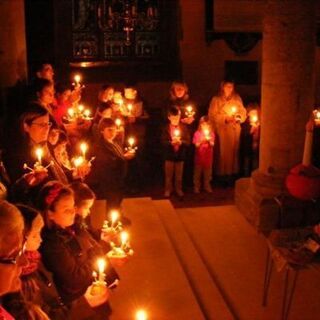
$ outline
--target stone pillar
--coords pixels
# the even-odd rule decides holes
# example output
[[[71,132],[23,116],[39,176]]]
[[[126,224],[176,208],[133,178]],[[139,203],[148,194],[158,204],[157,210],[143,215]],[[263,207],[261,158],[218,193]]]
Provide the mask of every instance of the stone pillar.
[[[27,74],[26,40],[25,27],[24,0],[2,0],[0,3],[0,63],[1,67],[0,80],[0,87],[2,88],[14,86],[19,81],[25,81]]]
[[[315,22],[315,0],[267,0],[263,28],[262,77],[262,108],[260,154],[259,170],[254,171],[250,180],[240,179],[236,185],[236,203],[241,211],[249,212],[250,220],[259,226],[261,225],[261,208],[267,199],[271,199],[285,191],[284,179],[290,168],[302,161],[305,127],[307,121],[314,106],[315,88],[315,52],[316,46],[315,37],[316,33]],[[251,201],[250,211],[247,204],[243,202]]]

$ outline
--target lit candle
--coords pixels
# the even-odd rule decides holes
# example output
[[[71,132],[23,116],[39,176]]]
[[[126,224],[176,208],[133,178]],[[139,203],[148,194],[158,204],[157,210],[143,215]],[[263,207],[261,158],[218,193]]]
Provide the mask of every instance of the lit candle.
[[[205,129],[203,132],[206,140],[209,140],[210,138],[210,130],[209,129]]]
[[[74,76],[74,80],[77,86],[79,86],[80,85],[81,77],[79,74],[77,74]]]
[[[102,283],[104,283],[105,279],[105,273],[104,273],[106,266],[106,260],[104,258],[100,258],[97,260],[98,272],[98,281]]]
[[[180,138],[180,130],[179,129],[175,129],[173,133],[174,138],[176,138],[176,139]]]
[[[89,109],[85,109],[83,113],[86,118],[89,118],[91,114],[91,111]]]
[[[38,147],[35,151],[35,153],[37,157],[38,163],[41,167],[42,163],[42,159],[43,155],[44,152],[43,149],[39,147],[39,149]]]
[[[132,114],[133,106],[132,104],[128,104],[127,107],[129,115],[131,115]]]
[[[121,119],[117,118],[115,121],[115,123],[117,127],[118,131],[119,130],[122,123]]]
[[[129,236],[127,232],[123,231],[123,233],[122,231],[120,235],[121,241],[121,248],[124,249],[125,249],[125,248],[127,245],[128,240]]]
[[[88,145],[87,144],[83,142],[83,143],[80,144],[80,149],[82,153],[84,160],[86,157],[86,153],[88,149]]]
[[[120,108],[122,108],[124,101],[123,103],[123,99],[119,99],[119,104]]]
[[[232,106],[231,109],[231,114],[234,115],[235,115],[237,111],[237,107],[236,106]]]
[[[114,226],[116,221],[118,220],[119,216],[119,212],[116,210],[112,210],[111,213],[111,228],[115,227]]]
[[[78,110],[81,112],[83,112],[84,108],[85,107],[81,104],[79,105],[78,106]]]
[[[135,317],[136,320],[148,320],[148,316],[146,311],[142,309],[141,309],[137,311]]]
[[[187,117],[193,117],[194,114],[193,107],[190,105],[186,107],[186,113]]]
[[[132,149],[134,145],[135,141],[136,140],[132,137],[131,137],[129,138],[128,139],[128,143],[130,148]]]
[[[84,161],[85,161],[83,157],[81,156],[74,158],[73,161],[74,165],[76,168],[81,166],[82,164],[83,166]]]
[[[317,126],[320,125],[320,110],[317,109],[313,111],[314,119],[315,123]]]
[[[67,111],[70,118],[73,118],[75,114],[75,110],[73,108],[69,108]]]

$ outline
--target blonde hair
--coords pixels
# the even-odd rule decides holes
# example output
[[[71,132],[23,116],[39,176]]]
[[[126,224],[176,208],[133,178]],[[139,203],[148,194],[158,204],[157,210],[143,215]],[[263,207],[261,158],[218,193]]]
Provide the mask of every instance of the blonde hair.
[[[15,233],[20,233],[21,231],[21,237],[22,237],[24,225],[23,218],[18,208],[12,204],[11,204],[7,201],[4,200],[0,201],[0,248],[4,248],[4,243],[8,237],[9,236]]]

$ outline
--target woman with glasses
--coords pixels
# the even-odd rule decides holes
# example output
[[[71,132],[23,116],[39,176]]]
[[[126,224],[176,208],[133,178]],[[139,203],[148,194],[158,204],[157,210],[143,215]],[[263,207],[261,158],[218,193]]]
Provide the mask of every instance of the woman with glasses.
[[[22,267],[26,265],[26,260],[23,254],[23,233],[24,225],[22,216],[18,209],[13,205],[5,201],[0,201],[0,319],[14,319],[5,309],[3,306],[3,296],[9,293],[19,291],[21,286],[20,278]]]
[[[52,124],[50,120],[48,111],[35,102],[29,106],[28,110],[24,112],[20,119],[21,134],[17,134],[17,140],[8,143],[8,151],[6,155],[5,163],[10,177],[14,187],[11,188],[10,197],[13,202],[34,203],[35,197],[40,188],[46,181],[57,180],[65,184],[68,184],[68,178],[51,153],[48,147],[47,143],[49,131]]]

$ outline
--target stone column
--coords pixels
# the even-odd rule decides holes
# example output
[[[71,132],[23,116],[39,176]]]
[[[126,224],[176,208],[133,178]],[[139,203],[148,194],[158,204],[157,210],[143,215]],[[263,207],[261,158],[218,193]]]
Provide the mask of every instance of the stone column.
[[[0,3],[0,63],[1,67],[0,80],[0,87],[4,88],[14,86],[17,81],[23,81],[26,79],[27,71],[26,42],[24,8],[24,0],[2,0]]]
[[[314,106],[315,88],[315,52],[316,46],[315,37],[316,33],[315,24],[315,0],[267,0],[263,25],[262,66],[262,109],[260,155],[259,169],[254,172],[250,180],[239,180],[236,186],[236,203],[240,209],[248,208],[241,198],[251,198],[250,220],[259,225],[260,223],[261,206],[265,199],[270,199],[284,191],[284,179],[290,168],[302,161],[305,127],[307,121]]]

